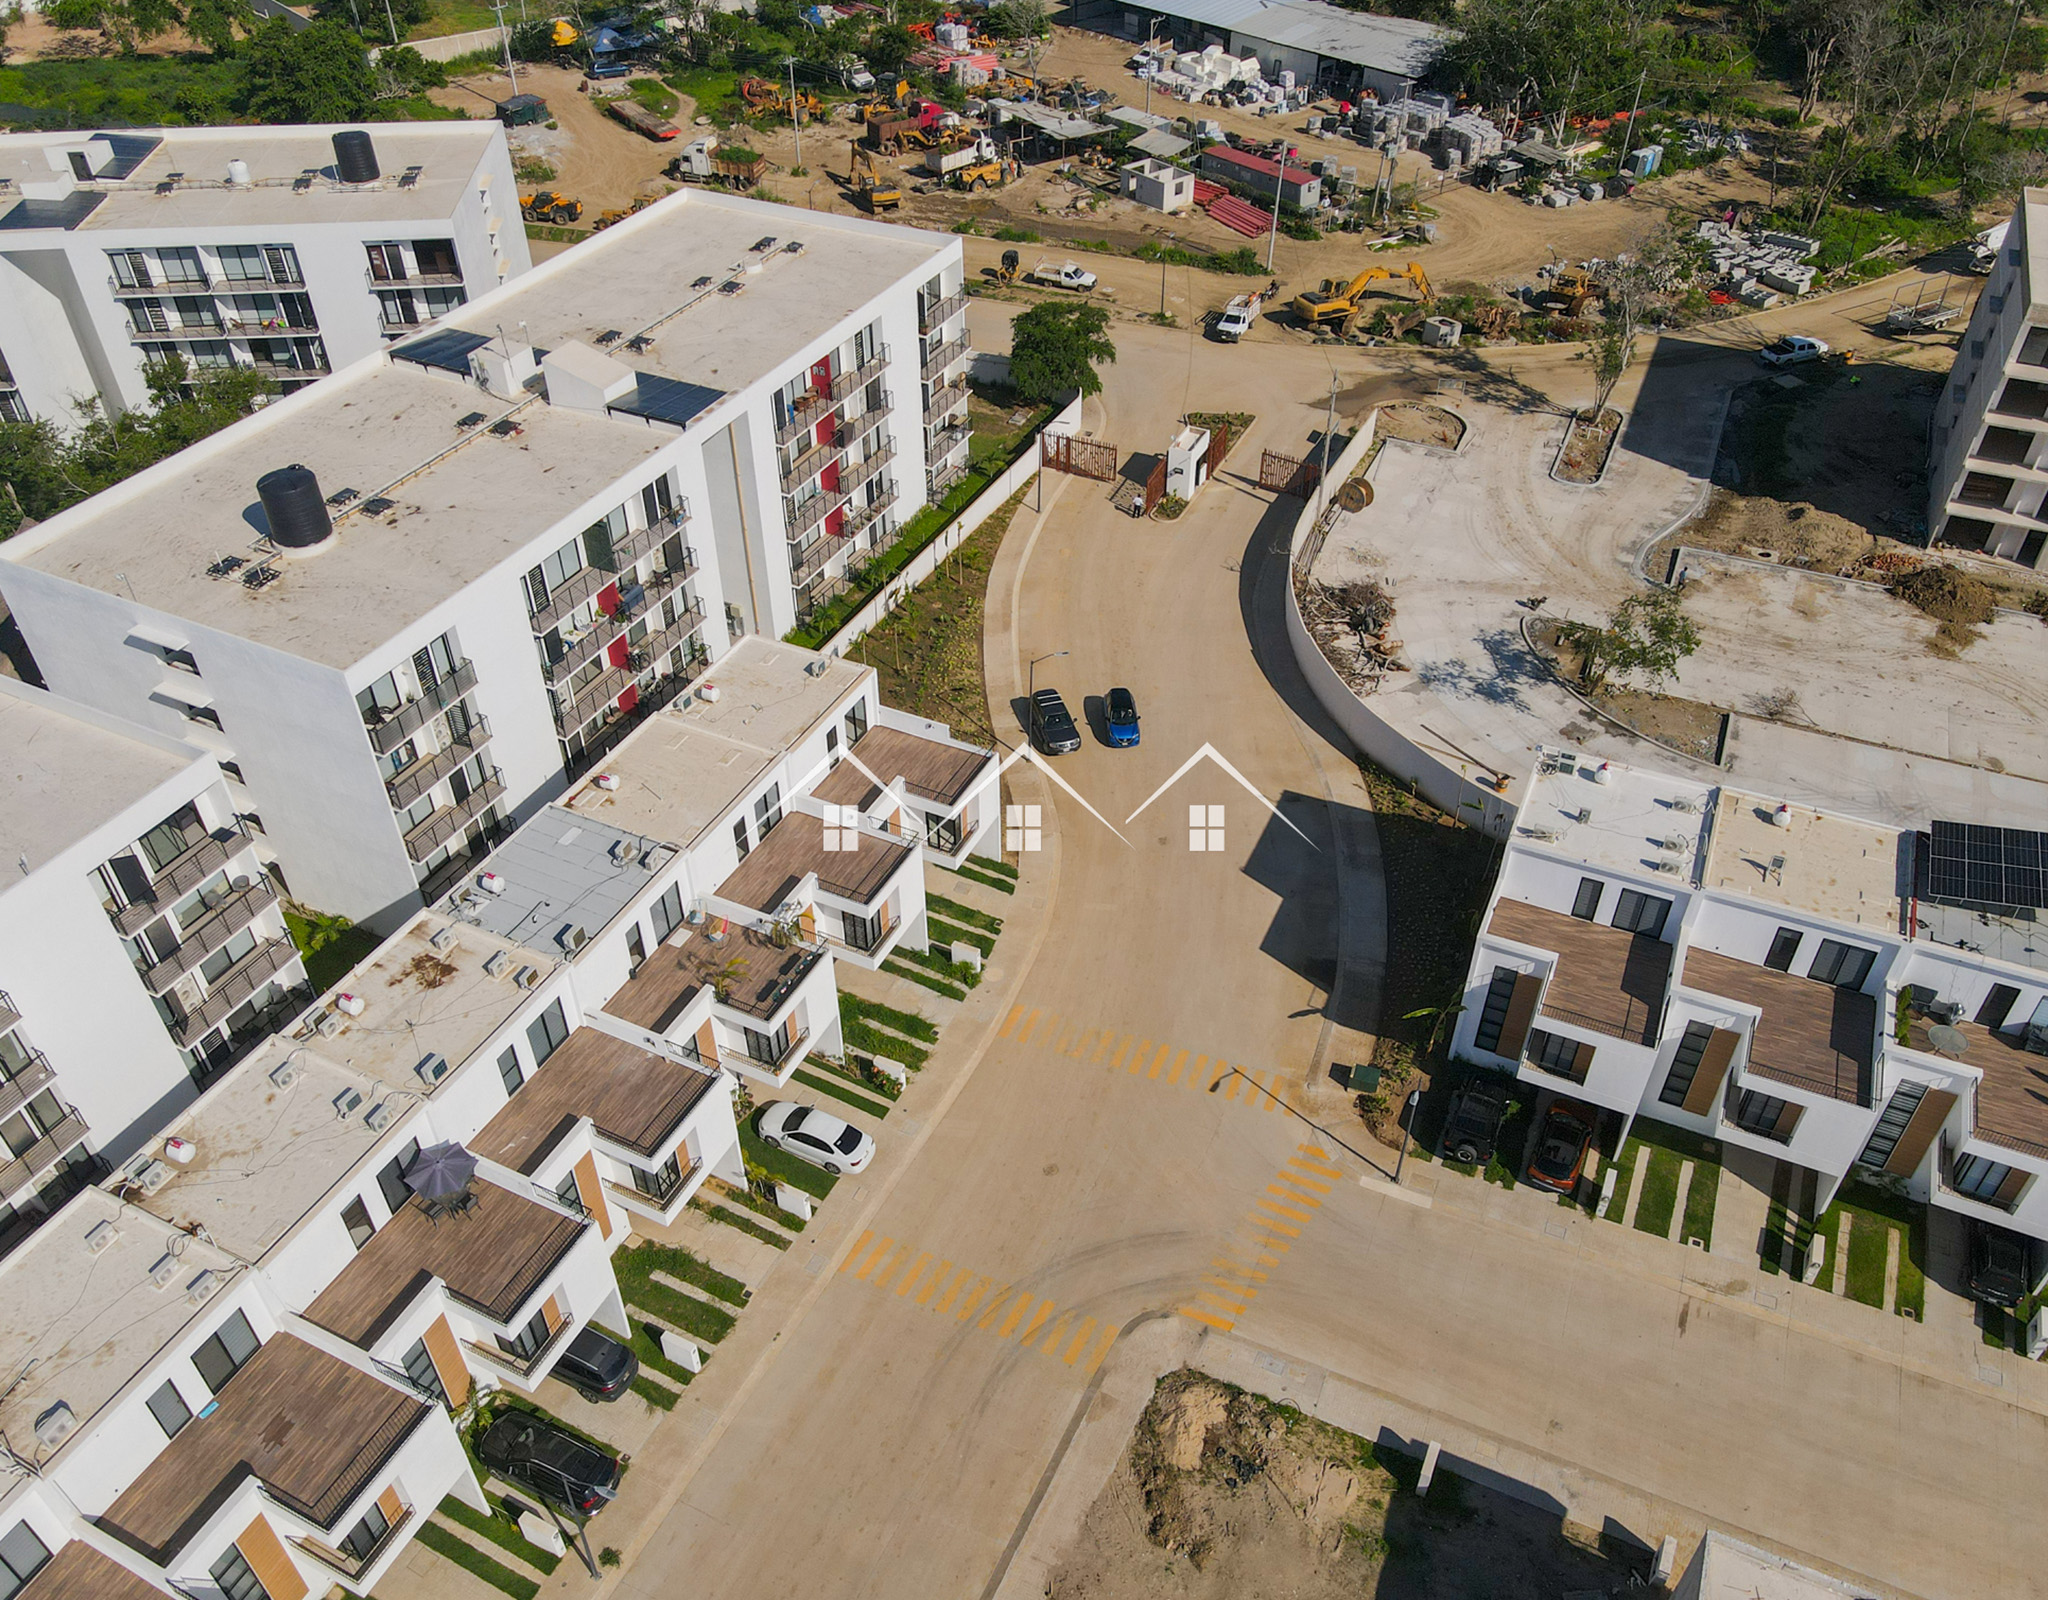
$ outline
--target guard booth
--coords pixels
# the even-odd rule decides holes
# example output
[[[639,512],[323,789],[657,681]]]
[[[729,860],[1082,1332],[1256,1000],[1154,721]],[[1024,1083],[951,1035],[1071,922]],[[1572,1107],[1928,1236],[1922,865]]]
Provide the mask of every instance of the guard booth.
[[[1210,431],[1205,428],[1187,426],[1169,444],[1166,456],[1165,493],[1189,502],[1209,476]]]

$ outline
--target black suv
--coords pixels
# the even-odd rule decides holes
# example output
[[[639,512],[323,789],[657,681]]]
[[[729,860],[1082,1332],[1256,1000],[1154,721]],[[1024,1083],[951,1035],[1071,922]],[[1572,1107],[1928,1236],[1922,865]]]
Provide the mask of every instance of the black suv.
[[[1063,754],[1078,751],[1081,747],[1081,740],[1077,726],[1057,690],[1050,689],[1035,691],[1032,698],[1031,717],[1033,738],[1046,754]]]
[[[1476,1079],[1457,1090],[1452,1100],[1441,1143],[1441,1154],[1447,1158],[1471,1165],[1483,1165],[1493,1160],[1507,1099],[1505,1087]]]
[[[556,1362],[551,1374],[593,1401],[614,1401],[627,1391],[639,1373],[639,1360],[630,1348],[595,1328],[587,1327],[578,1333]]]
[[[588,1516],[602,1509],[614,1496],[624,1468],[620,1460],[536,1413],[514,1409],[496,1419],[476,1442],[478,1456],[490,1471],[580,1515]]]
[[[1981,1302],[2007,1308],[2017,1307],[2031,1289],[2031,1254],[2028,1240],[2004,1229],[1973,1220],[1968,1288],[1972,1297]]]

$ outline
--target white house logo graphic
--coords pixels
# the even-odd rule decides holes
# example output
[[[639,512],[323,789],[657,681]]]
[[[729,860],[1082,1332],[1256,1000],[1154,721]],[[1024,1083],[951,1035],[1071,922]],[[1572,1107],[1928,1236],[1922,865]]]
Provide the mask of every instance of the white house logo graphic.
[[[1126,825],[1132,822],[1203,760],[1212,762],[1245,791],[1269,814],[1287,826],[1314,850],[1314,842],[1271,801],[1210,744],[1205,742],[1126,819]],[[1225,849],[1225,806],[1212,804],[1190,804],[1188,846],[1191,852],[1217,852]]]

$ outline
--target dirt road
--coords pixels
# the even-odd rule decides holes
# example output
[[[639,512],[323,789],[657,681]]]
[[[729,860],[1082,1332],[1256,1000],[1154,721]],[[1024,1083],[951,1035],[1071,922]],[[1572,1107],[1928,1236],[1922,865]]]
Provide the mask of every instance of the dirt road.
[[[559,127],[534,126],[513,130],[512,141],[515,162],[526,155],[544,159],[557,171],[547,186],[583,201],[586,222],[605,209],[623,207],[643,196],[658,197],[676,187],[660,176],[676,145],[651,141],[611,119],[582,91],[583,74],[573,69],[537,66],[520,69],[519,92],[539,94],[546,101]],[[494,105],[513,91],[502,73],[465,76],[430,94],[436,103],[457,108],[472,116],[490,114]],[[695,108],[685,96],[675,118],[679,127],[688,127]]]

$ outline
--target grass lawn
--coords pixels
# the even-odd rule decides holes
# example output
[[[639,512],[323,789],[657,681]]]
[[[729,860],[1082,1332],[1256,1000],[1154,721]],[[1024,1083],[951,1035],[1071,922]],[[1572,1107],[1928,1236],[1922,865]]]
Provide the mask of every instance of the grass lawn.
[[[1684,1219],[1680,1236],[1682,1241],[1700,1240],[1705,1247],[1710,1248],[1721,1173],[1720,1165],[1708,1162],[1696,1162],[1685,1203]]]
[[[984,959],[992,956],[996,938],[991,934],[964,929],[933,915],[928,922],[929,936],[933,941],[950,945],[967,944],[980,952]]]
[[[1901,1234],[1896,1291],[1890,1309],[1919,1319],[1925,1313],[1926,1208],[1868,1183],[1846,1182],[1815,1230],[1826,1243],[1820,1284],[1832,1288],[1836,1261],[1843,1248],[1848,1252],[1845,1291],[1849,1298],[1884,1310],[1884,1283],[1888,1233]]]
[[[1667,1238],[1678,1201],[1678,1180],[1682,1159],[1676,1152],[1652,1146],[1649,1150],[1649,1162],[1641,1181],[1640,1194],[1634,1224],[1636,1230]]]
[[[353,925],[335,926],[346,919],[329,918],[287,906],[284,913],[290,936],[304,960],[309,984],[316,994],[323,994],[379,946],[377,935]],[[320,941],[317,949],[311,947],[316,941]]]
[[[965,1000],[966,990],[916,966],[908,965],[902,960],[891,958],[883,961],[881,970],[917,983],[942,997],[957,1001]]]
[[[885,1117],[890,1109],[888,1105],[858,1092],[848,1083],[832,1074],[815,1074],[799,1068],[792,1074],[793,1080],[824,1094],[834,1097],[859,1110],[878,1118]]]
[[[1867,1213],[1852,1210],[1846,1218],[1851,1228],[1848,1247],[1845,1292],[1849,1298],[1871,1306],[1882,1306],[1888,1242],[1892,1229],[1886,1221]]]
[[[707,1216],[772,1246],[779,1250],[788,1250],[790,1241],[750,1218],[721,1206],[704,1204],[701,1208]]]
[[[920,1014],[904,1011],[879,1002],[844,993],[839,997],[842,1023],[865,1021],[880,1024],[906,1036],[930,1044],[939,1038],[939,1027]]]
[[[1607,1219],[1619,1223],[1625,1216],[1633,1172],[1645,1147],[1640,1138],[1631,1135],[1611,1162],[1615,1172],[1615,1185]]]
[[[967,927],[984,930],[990,935],[1000,935],[1003,927],[1003,918],[927,891],[926,904],[930,911]]]
[[[793,1233],[801,1233],[806,1225],[805,1220],[746,1190],[722,1188],[708,1191],[774,1222]],[[705,1190],[692,1202],[708,1210],[714,1209]]]
[[[494,1508],[490,1514],[479,1512],[451,1494],[437,1507],[439,1514],[497,1544],[544,1574],[552,1574],[561,1558],[525,1539],[514,1521],[503,1509],[503,1497],[486,1496]]]
[[[848,1052],[859,1051],[871,1057],[879,1055],[901,1063],[912,1070],[920,1070],[929,1058],[929,1052],[924,1048],[880,1031],[861,1018],[842,1018],[842,1036]]]
[[[740,1133],[744,1159],[765,1171],[772,1177],[820,1200],[827,1198],[838,1180],[835,1176],[768,1145],[761,1140],[754,1124],[756,1119],[751,1118],[741,1124]]]
[[[417,1531],[417,1539],[429,1549],[454,1563],[484,1582],[519,1600],[532,1600],[539,1594],[539,1584],[505,1565],[447,1529],[430,1521],[421,1523]]]
[[[497,26],[497,14],[480,0],[432,0],[430,15],[404,36],[411,40],[438,38]],[[389,43],[388,30],[384,27],[381,11],[372,1],[366,8],[364,38],[373,47]],[[508,19],[516,29],[520,19],[508,11]]]
[[[724,1278],[684,1252],[649,1243],[615,1255],[614,1266],[623,1298],[631,1305],[653,1315],[701,1343],[717,1344],[731,1331],[736,1319],[732,1314],[653,1278],[657,1270],[698,1287],[695,1279],[676,1269],[678,1256],[715,1278]],[[744,1304],[743,1300],[729,1300],[734,1305]]]

